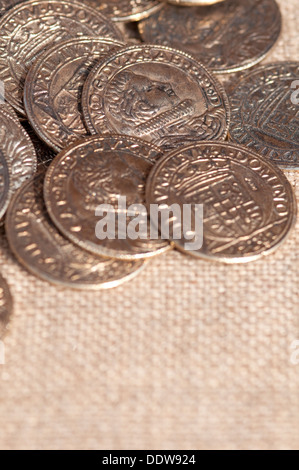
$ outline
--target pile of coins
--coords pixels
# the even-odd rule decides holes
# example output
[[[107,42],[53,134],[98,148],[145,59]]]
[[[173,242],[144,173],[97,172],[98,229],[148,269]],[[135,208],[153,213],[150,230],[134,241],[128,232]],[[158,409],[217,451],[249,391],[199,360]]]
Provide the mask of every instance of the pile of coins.
[[[288,235],[296,219],[296,202],[292,188],[281,169],[299,168],[299,102],[296,84],[299,74],[299,63],[281,63],[257,66],[277,41],[281,28],[281,13],[275,0],[173,0],[168,2],[155,0],[85,0],[79,4],[72,0],[5,0],[0,7],[0,80],[3,97],[0,107],[0,153],[1,167],[0,216],[6,215],[5,228],[10,247],[15,256],[30,272],[52,283],[75,288],[102,289],[116,286],[136,275],[152,257],[176,248],[196,258],[232,263],[252,261],[275,250]],[[144,237],[98,237],[96,228],[99,221],[98,207],[107,207],[130,220],[129,207],[151,207],[152,205],[165,207],[203,206],[203,239],[200,247],[186,250],[187,236],[165,236],[160,221],[155,223],[160,235],[153,239],[150,222]],[[174,228],[178,220],[169,213],[169,223]],[[119,203],[124,197],[127,204],[119,210]],[[7,293],[7,285],[1,279],[0,286]]]

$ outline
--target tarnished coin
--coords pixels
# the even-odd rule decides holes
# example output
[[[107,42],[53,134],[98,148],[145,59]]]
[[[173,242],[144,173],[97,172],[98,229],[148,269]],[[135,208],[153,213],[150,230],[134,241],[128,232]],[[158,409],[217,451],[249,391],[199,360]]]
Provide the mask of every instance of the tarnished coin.
[[[200,64],[190,56],[180,51],[161,46],[137,45],[113,53],[104,61],[93,69],[85,83],[82,96],[83,113],[89,130],[93,134],[119,133],[142,138],[166,150],[173,149],[196,140],[222,140],[226,138],[229,121],[229,106],[226,94],[219,82]]]
[[[1,0],[0,5],[0,16],[1,16],[8,10],[17,4],[24,2],[26,0]]]
[[[11,190],[14,191],[20,187],[26,179],[30,178],[35,173],[37,166],[37,159],[34,147],[28,135],[14,115],[6,112],[4,107],[0,106],[0,148],[6,158],[10,161],[11,167],[11,183],[10,181]]]
[[[135,259],[152,257],[168,250],[170,246],[168,242],[160,239],[151,240],[149,234],[150,225],[147,216],[140,223],[145,230],[145,238],[134,239],[128,235],[128,228],[131,220],[130,211],[133,205],[145,205],[145,186],[147,177],[153,165],[153,159],[161,156],[160,150],[149,144],[140,140],[129,137],[112,135],[107,137],[99,136],[92,137],[77,143],[60,153],[51,164],[46,174],[44,192],[45,202],[50,216],[55,224],[63,234],[75,243],[93,253],[120,259]],[[110,216],[110,222],[104,235],[98,235],[96,230],[106,210]]]
[[[107,38],[98,38],[82,37],[60,43],[47,50],[34,64],[27,75],[24,90],[24,105],[29,120],[38,135],[50,146],[58,152],[63,148],[88,134],[83,119],[81,111],[81,96],[83,85],[92,67],[106,56],[109,51],[122,46],[118,41]]]
[[[15,194],[6,216],[6,232],[10,247],[18,260],[33,274],[49,282],[63,286],[80,289],[101,289],[115,287],[137,275],[145,264],[142,260],[138,260],[129,262],[94,256],[74,245],[62,236],[50,220],[45,208],[42,195],[43,191],[43,172],[28,182]]]
[[[143,42],[140,35],[137,22],[130,22],[128,23],[118,23],[118,25],[117,25],[121,32],[123,36],[125,44],[129,45],[134,44],[140,44]]]
[[[232,88],[230,94],[230,99],[232,110],[232,120],[229,135],[233,141],[244,145],[264,156],[283,168],[299,168],[299,63],[278,63],[259,67],[243,76]]]
[[[167,0],[168,2],[179,6],[205,6],[212,5],[216,3],[219,3],[225,0]],[[164,0],[160,0],[162,1]]]
[[[8,102],[23,115],[24,111],[22,100],[23,96],[23,85],[29,67],[46,48],[58,42],[80,36],[95,36],[110,37],[121,40],[121,34],[117,27],[108,19],[95,10],[85,5],[73,1],[43,0],[32,0],[20,4],[9,10],[0,20],[0,80],[5,84],[5,95]]]
[[[14,119],[18,122],[19,120],[18,115],[15,111],[13,107],[9,105],[6,101],[2,101],[1,99],[0,104],[0,114],[2,110],[3,111],[7,113]],[[0,95],[1,97],[1,93],[0,91]]]
[[[176,203],[184,210],[184,205],[191,205],[192,213],[195,219],[197,205],[203,204],[203,246],[187,252],[194,256],[229,263],[237,263],[251,261],[271,252],[281,244],[294,224],[296,217],[296,201],[290,184],[282,172],[268,161],[243,147],[224,143],[198,143],[172,153],[164,157],[156,164],[149,177],[147,185],[147,204],[163,204],[168,207]],[[199,237],[194,227],[188,235],[173,241],[180,250],[186,249],[186,243],[191,244],[193,235]],[[177,216],[171,221],[174,226],[177,222]],[[202,228],[198,222],[198,231]],[[191,242],[189,237],[191,232]]]
[[[33,145],[36,153],[37,159],[37,169],[43,168],[47,168],[56,155],[57,153],[40,139],[32,128],[28,121],[24,120],[21,124],[22,126],[28,134]]]
[[[105,15],[109,17],[114,21],[119,22],[138,21],[149,16],[159,9],[163,6],[160,1],[156,0],[109,0],[104,2],[97,0],[85,0],[88,4],[96,9]]]
[[[0,340],[3,339],[7,331],[7,326],[9,323],[11,317],[13,305],[12,297],[7,283],[5,279],[0,274]]]
[[[226,0],[221,3],[206,7],[179,7],[172,5],[167,5],[160,11],[141,23],[139,27],[142,38],[148,42],[179,48],[191,54],[205,65],[215,72],[222,73],[232,72],[251,67],[263,59],[270,50],[278,38],[281,28],[281,17],[278,5],[274,0]]]
[[[9,203],[12,194],[11,187],[11,164],[9,160],[5,156],[2,151],[0,146],[0,220],[5,213]]]

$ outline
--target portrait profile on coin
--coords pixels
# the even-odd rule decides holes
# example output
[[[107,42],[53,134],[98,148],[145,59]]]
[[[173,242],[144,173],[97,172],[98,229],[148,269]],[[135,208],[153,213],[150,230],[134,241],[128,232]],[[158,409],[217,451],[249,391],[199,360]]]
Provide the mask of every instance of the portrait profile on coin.
[[[165,73],[160,77],[151,78],[150,72],[140,72],[133,69],[118,74],[111,83],[106,92],[106,108],[111,118],[111,122],[117,127],[121,124],[122,132],[129,133],[133,128],[136,135],[143,137],[151,136],[155,145],[162,145],[169,140],[173,141],[184,137],[188,140],[188,134],[195,135],[202,122],[202,117],[207,110],[208,106],[201,90],[190,81],[190,88],[194,90],[193,99],[185,98],[186,92],[181,84],[177,85],[164,77]]]
[[[143,45],[124,49],[112,55],[104,62],[94,68],[84,85],[82,100],[85,119],[88,128],[92,134],[109,132],[130,135],[144,139],[166,150],[172,149],[195,140],[220,140],[225,137],[229,116],[225,93],[221,86],[201,65],[182,52],[159,46],[147,47]],[[144,60],[138,60],[138,54],[144,56]],[[159,60],[155,59],[158,53]]]

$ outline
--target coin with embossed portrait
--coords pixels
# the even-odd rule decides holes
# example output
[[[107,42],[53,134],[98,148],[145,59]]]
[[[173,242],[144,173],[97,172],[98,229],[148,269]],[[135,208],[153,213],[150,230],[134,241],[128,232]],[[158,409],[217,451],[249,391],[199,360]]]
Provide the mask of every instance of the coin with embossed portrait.
[[[166,150],[173,149],[196,140],[225,140],[229,123],[229,106],[226,94],[221,84],[203,66],[190,56],[181,51],[161,46],[143,45],[136,45],[115,52],[93,69],[85,83],[82,96],[83,113],[88,128],[92,134],[120,133],[142,138]]]
[[[285,62],[261,66],[243,75],[232,87],[229,93],[232,111],[232,120],[229,134],[232,141],[246,146],[262,155],[285,169],[299,168],[299,63]]]
[[[150,238],[150,225],[147,215],[142,213],[141,205],[145,206],[145,190],[146,180],[155,160],[162,156],[160,149],[148,143],[131,137],[110,135],[112,136],[95,136],[76,143],[59,154],[51,164],[46,174],[44,192],[45,201],[50,217],[61,232],[73,242],[93,253],[119,259],[134,259],[154,257],[170,249],[168,241]],[[140,215],[134,235],[130,237],[129,230]],[[99,224],[104,225],[101,234],[97,231]],[[131,216],[134,207],[137,215]],[[109,215],[109,220],[106,227],[106,219]],[[107,211],[107,216],[103,217]]]
[[[117,27],[107,18],[100,13],[84,4],[72,1],[42,0],[33,0],[19,4],[6,12],[0,20],[0,79],[5,85],[5,95],[8,102],[22,114],[24,114],[23,101],[23,86],[28,69],[40,54],[48,47],[58,42],[80,36],[96,36],[109,37],[121,40],[121,34]]]
[[[148,179],[146,196],[148,204],[163,204],[166,209],[176,204],[183,210],[188,206],[194,219],[201,206],[203,210],[202,223],[188,225],[188,231],[181,231],[182,236],[174,240],[176,247],[196,257],[229,263],[239,263],[255,260],[275,250],[287,237],[296,220],[296,202],[292,187],[280,169],[258,155],[243,147],[225,143],[198,143],[168,154],[157,162]],[[193,249],[193,240],[200,240],[200,234],[204,242]],[[175,228],[179,215],[172,217],[171,223]]]
[[[137,275],[144,266],[144,260],[122,261],[92,255],[86,251],[75,245],[61,235],[49,218],[43,200],[43,183],[44,173],[40,172],[36,177],[23,185],[13,198],[6,216],[6,232],[11,250],[24,267],[41,279],[61,286],[79,289],[103,289],[115,287]]]
[[[105,2],[96,0],[84,0],[87,4],[93,7],[116,22],[121,22],[138,21],[151,15],[155,12],[162,8],[163,4],[158,0],[109,0]]]
[[[9,160],[11,167],[11,183],[10,181],[11,190],[14,191],[22,185],[24,181],[32,176],[36,170],[37,166],[37,159],[34,147],[28,135],[14,114],[6,111],[6,108],[0,107],[0,148],[7,160]]]
[[[7,327],[9,323],[11,317],[13,306],[13,302],[9,287],[5,279],[0,274],[0,340],[4,338],[4,337],[7,332]]]
[[[253,66],[264,58],[270,50],[278,38],[281,30],[281,17],[279,8],[275,0],[226,0],[220,3],[205,7],[180,7],[168,4],[163,9],[139,24],[140,33],[144,41],[182,49],[192,55],[198,60],[215,72],[220,73],[234,72]]]
[[[109,38],[99,38],[82,37],[62,42],[54,46],[41,55],[31,68],[26,78],[24,90],[24,104],[29,121],[36,132],[49,146],[58,151],[89,133],[84,124],[80,103],[83,85],[92,67],[98,62],[104,59],[107,53],[123,45],[117,41]]]

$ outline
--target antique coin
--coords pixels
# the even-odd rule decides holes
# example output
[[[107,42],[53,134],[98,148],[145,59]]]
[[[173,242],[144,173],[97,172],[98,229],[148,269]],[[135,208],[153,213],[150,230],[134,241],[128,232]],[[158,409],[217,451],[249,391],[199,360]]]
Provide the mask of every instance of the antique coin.
[[[210,5],[224,1],[225,0],[167,0],[168,2],[179,6],[205,6]]]
[[[37,169],[43,168],[47,168],[56,155],[57,153],[46,144],[37,136],[35,132],[32,128],[28,121],[24,120],[21,124],[29,136],[35,150],[37,158]]]
[[[7,283],[5,279],[0,274],[0,340],[3,339],[7,331],[7,326],[9,322],[12,313],[13,303],[11,294]]]
[[[1,0],[0,5],[0,17],[8,10],[17,4],[24,2],[26,0]]]
[[[35,173],[37,166],[37,159],[34,147],[28,135],[17,119],[13,114],[6,112],[4,107],[0,106],[0,148],[8,161],[9,159],[11,166],[11,183],[10,181],[11,190],[14,191],[20,187],[26,179],[30,178]]]
[[[23,115],[24,111],[22,100],[24,81],[29,67],[46,48],[58,42],[80,36],[95,36],[110,37],[121,40],[121,33],[112,22],[95,10],[83,4],[72,1],[42,0],[35,1],[31,0],[16,6],[8,11],[0,20],[0,80],[5,84],[5,93],[7,101]]]
[[[106,56],[108,52],[123,45],[114,39],[82,37],[60,43],[47,50],[34,64],[27,75],[24,90],[24,105],[29,120],[38,135],[50,146],[58,152],[63,148],[88,134],[84,123],[80,105],[83,85],[92,67]]]
[[[131,218],[129,211],[129,207],[145,204],[145,186],[147,177],[153,165],[153,159],[161,156],[160,150],[145,142],[131,137],[110,135],[106,137],[102,136],[95,136],[81,141],[68,148],[59,154],[52,163],[47,171],[44,188],[45,201],[50,217],[61,232],[73,242],[93,253],[120,259],[135,259],[152,257],[168,250],[170,246],[168,242],[160,239],[150,240],[149,233],[150,224],[147,215],[140,223],[144,229],[145,237],[134,239],[128,235],[128,229]],[[103,218],[104,213],[99,213],[99,209],[110,214],[111,223],[106,230],[107,236],[101,238],[96,231],[98,224]]]
[[[225,140],[229,123],[229,105],[225,91],[216,79],[200,64],[190,56],[180,51],[161,46],[143,45],[136,45],[118,51],[110,55],[106,60],[94,67],[84,85],[82,97],[83,112],[87,126],[92,134],[103,134],[114,133],[130,135],[145,139],[166,150],[173,149],[196,140]]]
[[[148,204],[163,204],[167,207],[177,203],[183,211],[183,205],[191,205],[192,213],[192,226],[187,225],[174,242],[179,249],[185,250],[188,242],[188,253],[196,257],[231,263],[237,263],[251,261],[269,253],[279,246],[289,233],[296,219],[296,202],[290,183],[279,169],[258,155],[243,147],[224,143],[215,143],[211,142],[194,144],[165,156],[156,164],[148,179],[146,196]],[[199,209],[196,204],[203,205],[203,228],[199,223],[195,226],[196,213]],[[189,244],[200,239],[201,232],[203,236],[203,244],[194,250]],[[174,226],[179,222],[179,216],[174,216],[172,222]]]
[[[11,187],[11,165],[10,160],[6,158],[2,151],[0,146],[0,220],[5,213],[9,203],[12,194]]]
[[[281,17],[278,5],[274,0],[226,0],[221,3],[205,7],[179,7],[172,5],[167,5],[160,11],[138,25],[143,41],[179,48],[191,54],[214,72],[223,73],[232,72],[251,67],[263,59],[277,40],[281,29]]]
[[[19,120],[18,115],[15,111],[13,107],[9,105],[6,101],[0,101],[0,113],[3,111],[10,115],[14,120],[18,122]],[[0,91],[0,95],[1,97],[1,93]]]
[[[141,44],[142,40],[139,31],[137,22],[131,22],[129,23],[118,23],[118,25],[117,25],[121,32],[123,36],[123,40],[127,45],[136,44]]]
[[[158,0],[108,0],[105,2],[97,0],[86,0],[86,3],[93,7],[105,15],[109,17],[114,21],[119,22],[138,21],[149,16],[158,10],[164,5]]]
[[[232,88],[230,92],[230,99],[232,110],[232,120],[229,135],[233,141],[244,145],[257,152],[283,168],[290,169],[299,167],[299,63],[286,62],[267,65],[259,67],[243,76]]]
[[[10,247],[18,260],[33,274],[49,282],[63,286],[81,289],[101,289],[115,287],[135,276],[145,264],[142,260],[130,261],[121,261],[92,255],[71,243],[60,234],[49,218],[43,200],[43,171],[33,179],[28,182],[15,194],[6,216],[6,232]]]

